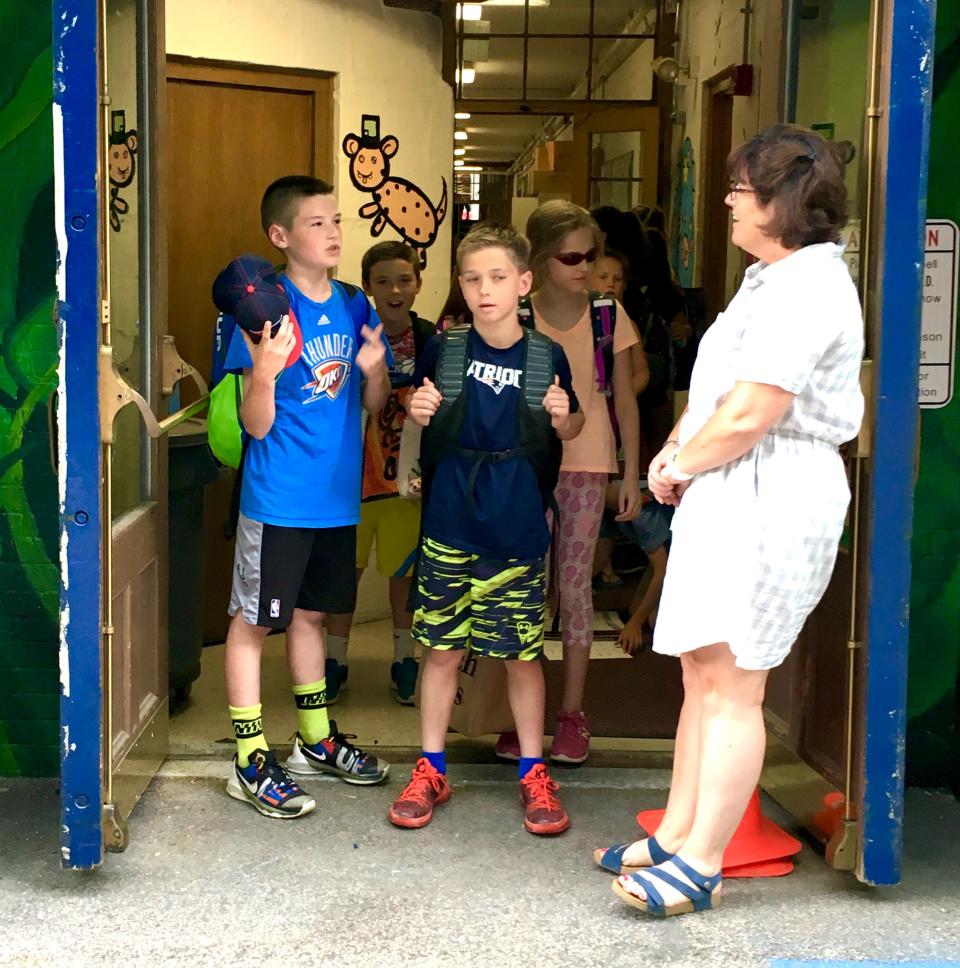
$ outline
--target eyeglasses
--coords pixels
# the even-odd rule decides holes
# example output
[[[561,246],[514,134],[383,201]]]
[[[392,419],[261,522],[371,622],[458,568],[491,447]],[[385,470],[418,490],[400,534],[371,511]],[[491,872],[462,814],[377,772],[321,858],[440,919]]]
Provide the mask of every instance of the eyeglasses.
[[[585,261],[589,263],[595,262],[598,256],[598,251],[596,247],[593,247],[585,252],[570,252],[560,253],[554,256],[561,264],[569,267],[573,267],[578,265]]]
[[[730,184],[727,194],[736,196],[738,193],[743,194],[756,194],[756,190],[750,188],[746,188],[736,184]]]

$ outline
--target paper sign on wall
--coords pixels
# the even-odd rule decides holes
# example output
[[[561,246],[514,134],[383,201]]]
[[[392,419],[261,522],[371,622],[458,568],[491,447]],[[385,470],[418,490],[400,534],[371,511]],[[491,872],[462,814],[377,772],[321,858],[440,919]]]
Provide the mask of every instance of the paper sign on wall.
[[[954,222],[944,219],[927,220],[923,276],[919,392],[919,405],[924,408],[946,407],[953,395],[956,339],[958,262],[958,247],[960,243],[960,231]]]

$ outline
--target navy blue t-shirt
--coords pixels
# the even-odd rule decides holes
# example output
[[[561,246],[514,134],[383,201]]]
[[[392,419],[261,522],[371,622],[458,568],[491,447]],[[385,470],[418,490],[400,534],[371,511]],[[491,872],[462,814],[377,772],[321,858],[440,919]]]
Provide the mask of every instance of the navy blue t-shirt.
[[[464,455],[450,453],[441,460],[434,475],[428,502],[423,512],[423,534],[462,551],[494,558],[540,558],[547,552],[550,537],[536,474],[526,457],[481,464],[474,486],[472,512],[467,497],[467,483],[475,461]],[[469,395],[466,415],[458,443],[465,448],[487,451],[503,451],[518,446],[518,416],[524,347],[522,338],[507,349],[492,348],[472,329],[467,344],[468,369],[465,390]],[[415,385],[421,386],[425,377],[435,380],[441,338],[438,334],[429,340],[417,365]],[[569,364],[561,346],[552,344],[554,369],[570,399],[570,411],[575,412],[580,408],[573,390]]]

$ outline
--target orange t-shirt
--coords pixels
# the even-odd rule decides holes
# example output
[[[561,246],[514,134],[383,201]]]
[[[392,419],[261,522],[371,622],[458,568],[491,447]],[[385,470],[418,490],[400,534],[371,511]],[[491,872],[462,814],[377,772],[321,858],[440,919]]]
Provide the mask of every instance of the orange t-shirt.
[[[605,397],[598,387],[589,304],[587,310],[576,324],[568,330],[560,330],[553,327],[534,309],[535,327],[563,347],[571,369],[574,389],[585,417],[584,427],[576,438],[564,442],[561,470],[600,473],[617,473],[616,444]],[[636,331],[621,305],[617,302],[613,345],[615,354],[627,350],[639,341]]]

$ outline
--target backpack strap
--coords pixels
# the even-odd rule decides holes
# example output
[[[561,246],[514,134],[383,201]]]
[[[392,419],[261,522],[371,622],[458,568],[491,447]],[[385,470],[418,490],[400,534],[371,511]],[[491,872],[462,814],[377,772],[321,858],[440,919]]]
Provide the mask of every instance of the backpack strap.
[[[555,370],[552,349],[552,340],[532,328],[527,328],[525,332],[525,356],[521,387],[527,406],[534,412],[543,411],[543,400],[555,377]]]
[[[521,325],[527,328],[534,329],[535,323],[531,297],[529,295],[521,296],[518,305],[518,318]]]
[[[370,303],[360,289],[354,285],[340,280],[331,280],[331,286],[339,287],[347,303],[349,313],[354,323],[358,336],[362,327],[368,324],[370,319]]]
[[[447,329],[442,336],[436,370],[436,384],[443,398],[452,402],[458,398],[464,389],[467,369],[467,349],[470,326],[460,324]]]
[[[612,393],[613,365],[613,350],[616,304],[613,298],[591,291],[589,295],[598,386],[601,392],[608,396]]]

